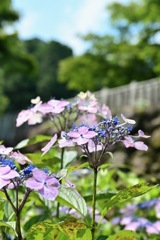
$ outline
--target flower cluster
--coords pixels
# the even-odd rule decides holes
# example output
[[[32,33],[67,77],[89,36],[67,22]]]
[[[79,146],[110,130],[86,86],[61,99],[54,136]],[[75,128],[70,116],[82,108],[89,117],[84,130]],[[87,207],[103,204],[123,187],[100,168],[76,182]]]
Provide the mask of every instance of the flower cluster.
[[[149,234],[160,234],[160,220],[156,220],[159,219],[160,217],[160,200],[158,199],[151,199],[153,200],[143,202],[136,205],[132,204],[127,205],[126,207],[120,210],[120,212],[121,216],[113,218],[112,221],[113,225],[118,224],[123,225],[125,230],[131,230],[133,231],[144,230]],[[151,210],[154,209],[156,219],[154,222],[152,219],[152,221],[148,219],[149,217],[150,216],[145,217],[144,211],[148,213],[149,213],[149,210]],[[143,217],[139,217],[137,214],[137,213],[142,210],[143,212]],[[153,219],[153,213],[151,218]]]
[[[4,188],[6,189],[18,189],[19,186],[24,186],[22,187],[27,188],[30,190],[35,190],[39,192],[43,197],[49,200],[54,200],[58,195],[58,189],[60,188],[60,184],[59,181],[53,174],[37,168],[26,156],[22,154],[18,151],[13,151],[13,148],[7,148],[3,145],[0,145],[0,188],[3,192]],[[20,167],[18,167],[18,164],[23,165]],[[28,164],[27,166],[25,165]],[[21,167],[24,166],[23,168]]]
[[[61,131],[61,137],[58,142],[60,148],[69,147],[77,145],[80,146],[83,151],[88,157],[90,161],[90,166],[93,167],[93,161],[95,166],[99,166],[101,163],[101,158],[103,154],[107,151],[110,146],[118,142],[122,142],[126,147],[133,147],[139,150],[146,150],[149,148],[141,141],[136,139],[142,138],[146,138],[151,137],[144,134],[143,130],[139,130],[137,136],[132,136],[131,133],[135,121],[131,119],[127,119],[122,113],[121,117],[124,122],[120,122],[118,117],[105,118],[97,124],[88,126],[90,125],[83,124],[79,125],[73,124],[72,128],[67,132]],[[53,145],[57,139],[57,135],[54,135],[50,142],[42,149],[44,155]],[[98,156],[95,160],[90,154],[94,152],[99,152],[100,150],[100,154],[95,154],[94,157]]]

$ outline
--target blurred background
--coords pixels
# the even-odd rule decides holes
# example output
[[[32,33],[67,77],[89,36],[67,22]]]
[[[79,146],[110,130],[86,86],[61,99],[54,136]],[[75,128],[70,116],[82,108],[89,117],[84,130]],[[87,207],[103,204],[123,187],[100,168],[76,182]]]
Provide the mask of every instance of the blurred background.
[[[160,95],[160,14],[160,0],[120,0],[115,2],[106,0],[84,0],[80,1],[68,0],[55,1],[27,0],[0,0],[0,137],[5,143],[14,145],[27,136],[28,132],[15,128],[15,119],[19,111],[30,106],[30,99],[39,95],[44,102],[53,97],[59,99],[72,97],[80,91],[85,91],[89,90],[96,93],[97,98],[103,103],[110,106],[113,113],[119,114],[123,111],[128,117],[134,117],[137,121],[135,132],[139,128],[152,136],[148,141],[149,149],[148,153],[137,153],[138,157],[134,151],[118,152],[117,159],[123,162],[129,158],[139,172],[154,172],[155,176],[160,179],[159,167],[160,157],[160,109],[159,105]]]

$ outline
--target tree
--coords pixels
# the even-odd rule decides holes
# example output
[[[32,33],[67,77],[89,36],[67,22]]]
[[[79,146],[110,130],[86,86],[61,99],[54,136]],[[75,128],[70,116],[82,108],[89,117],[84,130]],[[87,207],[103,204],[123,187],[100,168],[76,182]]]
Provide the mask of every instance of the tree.
[[[18,87],[18,83],[20,80],[22,85],[22,78],[23,74],[30,74],[34,70],[35,64],[33,58],[25,52],[24,48],[23,43],[19,40],[17,32],[8,33],[7,28],[12,26],[12,24],[19,20],[19,14],[12,8],[12,4],[11,0],[1,0],[0,3],[0,64],[1,62],[0,69],[0,86],[1,84],[0,95],[1,103],[4,103],[0,109],[0,113],[7,109],[10,110],[14,110],[14,103],[15,97],[19,97],[20,92]],[[19,102],[21,102],[20,100],[19,98]],[[23,103],[23,98],[22,101]]]
[[[77,79],[81,79],[76,76],[76,72],[83,74],[83,80],[85,83],[83,87],[81,85],[81,90],[87,90],[92,86],[91,90],[98,90],[99,87],[114,87],[127,84],[133,80],[139,81],[157,77],[160,73],[160,59],[159,42],[156,40],[160,31],[160,17],[159,13],[160,5],[160,0],[143,0],[136,2],[130,2],[127,4],[113,3],[109,6],[110,16],[111,16],[110,21],[113,30],[110,35],[99,36],[95,34],[88,34],[82,38],[90,43],[90,47],[84,55],[67,59],[60,64],[59,73],[59,81],[65,82],[70,89],[79,89],[80,85]],[[88,60],[88,54],[90,57],[90,64],[85,64]],[[78,66],[78,60],[80,64]]]

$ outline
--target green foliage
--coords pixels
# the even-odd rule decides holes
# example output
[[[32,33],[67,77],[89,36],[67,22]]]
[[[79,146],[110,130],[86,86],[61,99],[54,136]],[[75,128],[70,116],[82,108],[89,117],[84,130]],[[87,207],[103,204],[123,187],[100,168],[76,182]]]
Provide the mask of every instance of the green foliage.
[[[148,184],[138,184],[128,188],[124,189],[120,191],[115,195],[109,199],[110,200],[105,201],[104,207],[102,211],[102,215],[105,216],[105,215],[112,207],[117,205],[122,202],[136,197],[140,196],[149,191],[155,187],[157,187],[157,185],[153,186],[148,186]]]
[[[50,219],[39,223],[32,226],[28,232],[27,231],[26,239],[28,240],[33,239],[31,240],[45,239],[50,240],[48,239],[63,240],[72,240],[83,239],[83,240],[87,239],[91,239],[91,233],[89,229],[86,229],[86,226],[80,221],[74,218],[67,218],[64,220],[58,221],[60,220],[53,218],[55,219]]]
[[[159,76],[160,72],[160,63],[159,43],[158,39],[160,19],[159,14],[160,2],[153,0],[143,0],[136,2],[130,2],[127,4],[113,3],[109,6],[110,16],[110,22],[112,27],[112,31],[110,35],[99,36],[95,34],[88,34],[82,38],[89,43],[89,48],[85,54],[81,56],[68,58],[60,63],[59,74],[59,80],[67,84],[68,88],[73,89],[77,89],[83,91],[89,90],[96,91],[103,87],[114,87],[127,84],[134,80],[139,81],[145,80]]]
[[[121,240],[136,240],[137,239],[136,234],[135,232],[128,230],[124,230],[120,231],[116,234],[112,236],[111,235],[108,239],[107,237],[107,240],[118,240],[116,239]]]
[[[85,201],[84,200],[77,191],[76,189],[68,188],[61,186],[60,191],[59,189],[59,194],[57,198],[58,203],[59,202],[63,205],[65,205],[71,208],[73,208],[78,211],[78,212],[84,216],[87,215],[87,206]]]

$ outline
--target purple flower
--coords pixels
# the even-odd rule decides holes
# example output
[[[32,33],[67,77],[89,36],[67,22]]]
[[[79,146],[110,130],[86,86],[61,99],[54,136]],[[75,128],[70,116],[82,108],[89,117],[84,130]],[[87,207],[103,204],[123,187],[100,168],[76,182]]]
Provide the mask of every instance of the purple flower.
[[[57,197],[58,193],[58,189],[60,188],[60,184],[58,180],[54,177],[53,176],[49,176],[43,171],[37,168],[33,169],[33,176],[26,181],[26,186],[31,189],[36,190],[45,198],[53,201]]]
[[[7,147],[7,149],[4,145],[0,145],[0,154],[5,155],[7,155],[11,153],[13,149],[12,147]]]
[[[124,141],[123,139],[122,141],[124,144],[126,148],[131,147],[133,147],[137,149],[138,150],[143,150],[147,151],[148,150],[148,146],[146,145],[141,141],[137,141],[137,142],[133,140],[131,136],[126,136]]]
[[[68,101],[61,100],[57,100],[51,99],[53,100],[48,101],[48,105],[52,107],[52,113],[58,114],[64,111],[65,107],[70,104],[69,103]]]
[[[73,139],[73,142],[75,142],[79,145],[85,144],[90,141],[88,140],[96,136],[98,134],[94,131],[89,131],[89,128],[84,126],[80,127],[79,127],[77,131],[71,131],[68,133],[66,134]]]
[[[32,161],[27,158],[29,157],[27,157],[18,151],[16,152],[14,152],[9,156],[18,162],[19,164],[23,165],[27,163],[32,163]]]
[[[66,147],[70,147],[75,145],[75,142],[74,144],[71,138],[67,138],[67,134],[63,131],[61,133],[61,139],[58,141],[60,149],[61,148]]]
[[[17,119],[16,120],[16,126],[18,127],[22,125],[23,123],[28,121],[29,126],[30,125],[33,125],[37,123],[41,123],[42,121],[42,114],[38,113],[38,111],[42,103],[41,101],[39,102],[35,105],[35,106],[31,108],[26,110],[22,110],[18,115]]]
[[[56,142],[57,138],[57,134],[55,134],[47,144],[46,146],[41,149],[43,153],[42,156],[48,152],[54,144]]]
[[[0,166],[0,189],[8,185],[9,183],[10,185],[11,179],[14,179],[15,177],[19,177],[19,174],[14,170],[13,170],[8,166]]]

